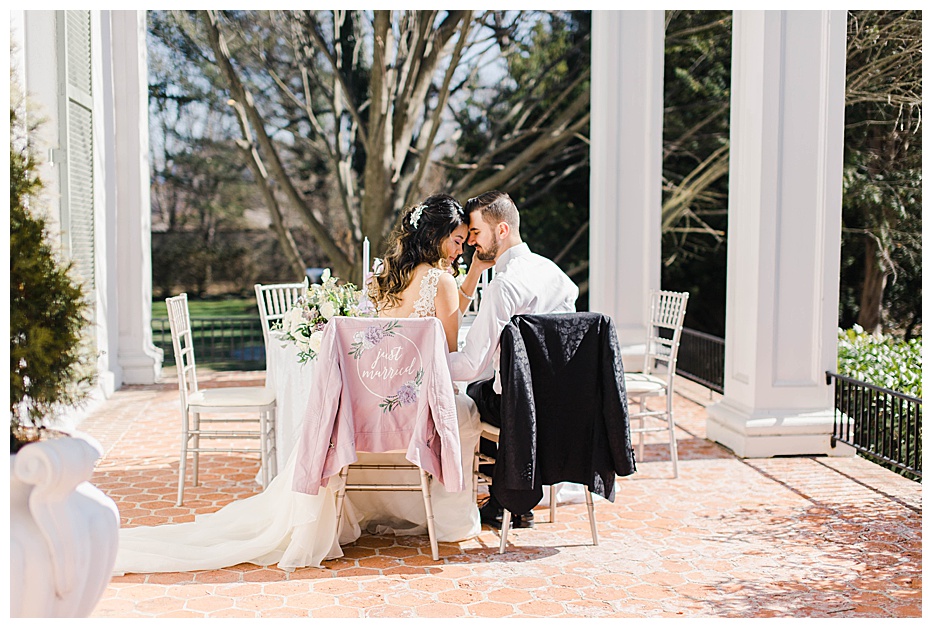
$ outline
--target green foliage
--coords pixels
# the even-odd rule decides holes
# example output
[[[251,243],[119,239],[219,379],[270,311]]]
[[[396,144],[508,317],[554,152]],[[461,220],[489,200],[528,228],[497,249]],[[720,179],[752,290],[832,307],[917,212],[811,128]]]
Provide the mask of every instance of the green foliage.
[[[922,165],[921,98],[922,20],[920,11],[849,11],[848,23],[847,85],[846,89],[843,218],[839,325],[849,328],[855,321],[870,327],[869,317],[862,311],[864,278],[870,269],[888,278],[882,294],[877,296],[881,306],[879,326],[886,332],[899,331],[908,339],[921,327],[921,251]]]
[[[225,236],[224,232],[213,233],[206,242],[203,234],[187,231],[178,231],[160,235],[152,239],[153,286],[157,294],[164,298],[183,291],[190,295],[205,296],[210,287],[221,283],[238,287],[243,291],[249,291],[253,285],[248,283],[249,278],[255,276],[254,268],[257,262],[255,252],[247,249],[242,243]]]
[[[889,336],[882,336],[865,333],[863,329],[856,325],[846,330],[839,329],[838,344],[838,373],[878,386],[921,398],[922,394],[922,337],[902,341]]]
[[[93,355],[86,345],[87,305],[82,288],[70,275],[70,266],[58,260],[48,240],[44,218],[33,215],[29,208],[41,191],[42,183],[35,172],[36,163],[28,145],[19,148],[11,134],[10,169],[10,373],[11,450],[16,452],[21,444],[17,435],[23,427],[48,427],[55,410],[62,405],[74,405],[84,399],[96,378]],[[15,125],[16,115],[11,108],[11,127]]]
[[[666,11],[664,75],[662,266],[661,284],[665,289],[690,292],[690,302],[685,323],[688,327],[720,336],[724,335],[728,179],[727,162],[728,157],[731,68],[731,11]]]
[[[587,11],[553,11],[549,12],[530,12],[509,22],[503,15],[494,26],[499,40],[508,42],[501,54],[508,71],[496,89],[479,92],[453,113],[462,132],[457,143],[457,163],[479,163],[479,171],[465,170],[461,177],[450,173],[458,182],[490,176],[517,157],[537,140],[539,130],[548,126],[581,97],[588,98],[589,86],[591,13]],[[550,258],[560,265],[582,289],[576,308],[587,309],[588,297],[585,287],[588,274],[589,166],[588,123],[575,136],[522,167],[520,173],[500,188],[512,196],[521,213],[521,236],[534,251]],[[491,149],[494,159],[483,159]]]

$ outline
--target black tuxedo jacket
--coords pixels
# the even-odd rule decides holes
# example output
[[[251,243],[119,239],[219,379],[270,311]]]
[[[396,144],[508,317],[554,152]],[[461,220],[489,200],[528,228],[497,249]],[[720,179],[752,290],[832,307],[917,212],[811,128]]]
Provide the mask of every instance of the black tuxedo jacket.
[[[631,436],[622,362],[612,318],[598,313],[581,312],[565,314],[522,315],[513,317],[501,334],[501,431],[493,479],[494,495],[511,512],[526,513],[542,499],[542,486],[565,481],[583,484],[592,492],[614,501],[616,475],[626,476],[636,472]]]

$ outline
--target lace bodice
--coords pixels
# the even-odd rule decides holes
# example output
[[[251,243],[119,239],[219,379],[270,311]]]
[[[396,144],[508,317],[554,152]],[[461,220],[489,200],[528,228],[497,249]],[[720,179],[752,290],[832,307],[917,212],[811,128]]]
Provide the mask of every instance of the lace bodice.
[[[435,300],[440,275],[445,271],[438,268],[430,268],[425,274],[420,283],[418,299],[414,302],[414,311],[408,316],[411,318],[420,318],[434,316],[436,315]]]

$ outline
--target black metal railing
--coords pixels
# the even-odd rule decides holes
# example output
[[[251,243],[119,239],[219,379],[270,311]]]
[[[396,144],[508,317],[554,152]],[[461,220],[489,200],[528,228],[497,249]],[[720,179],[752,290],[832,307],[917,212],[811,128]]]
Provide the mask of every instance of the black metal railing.
[[[191,319],[192,333],[196,363],[220,370],[265,370],[265,349],[260,319],[256,317],[200,317]],[[164,366],[174,365],[175,361],[168,318],[152,318],[153,343],[164,350]]]
[[[831,372],[826,370],[826,383],[830,384],[834,381],[835,416],[832,446],[839,442],[852,446],[859,454],[907,477],[918,481],[922,478],[921,436],[922,422],[921,413],[922,399]]]
[[[677,374],[703,385],[719,393],[724,393],[724,339],[713,335],[683,327],[681,336],[676,369]]]

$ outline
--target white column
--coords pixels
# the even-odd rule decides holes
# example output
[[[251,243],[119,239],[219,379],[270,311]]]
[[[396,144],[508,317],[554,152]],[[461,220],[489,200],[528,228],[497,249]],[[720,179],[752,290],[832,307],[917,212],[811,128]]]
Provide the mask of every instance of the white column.
[[[846,11],[735,11],[733,31],[731,135],[724,398],[708,410],[707,436],[744,457],[838,453],[829,446],[833,414],[831,388],[825,381],[824,371],[835,369],[839,274],[846,36]]]
[[[18,68],[23,73],[18,77],[31,102],[27,110],[27,122],[30,126],[39,123],[32,138],[38,151],[38,173],[43,183],[43,196],[48,204],[47,216],[49,232],[56,240],[56,244],[60,244],[61,222],[59,173],[60,163],[60,118],[58,93],[59,75],[58,58],[55,43],[57,37],[56,12],[49,10],[27,10],[23,11],[11,11],[11,19],[17,14],[23,16],[11,23],[22,28],[11,35],[21,47]]]
[[[112,159],[113,146],[107,132],[107,110],[111,96],[110,57],[110,32],[108,12],[92,10],[91,15],[91,39],[93,118],[93,174],[92,178],[94,202],[94,256],[95,286],[94,290],[97,351],[98,390],[92,397],[90,408],[103,398],[108,398],[119,385],[120,369],[112,349],[115,343],[116,329],[112,295],[112,272],[108,266],[112,243],[107,239],[108,223],[108,183],[107,162]]]
[[[592,11],[591,108],[590,259],[589,293],[591,310],[609,315],[614,319],[623,353],[625,368],[631,370],[642,368],[649,304],[649,290],[660,288],[661,230],[661,183],[663,94],[664,11]]]
[[[112,178],[113,195],[108,195],[108,216],[116,223],[115,256],[110,258],[116,265],[116,309],[118,324],[118,362],[122,370],[122,382],[128,384],[154,383],[160,372],[163,352],[153,345],[151,327],[151,227],[148,115],[148,96],[146,34],[146,11],[111,11],[112,45],[114,159],[108,163],[108,173]]]

